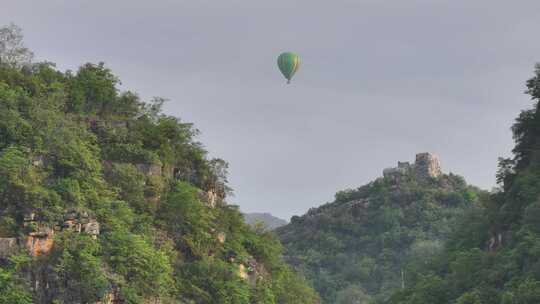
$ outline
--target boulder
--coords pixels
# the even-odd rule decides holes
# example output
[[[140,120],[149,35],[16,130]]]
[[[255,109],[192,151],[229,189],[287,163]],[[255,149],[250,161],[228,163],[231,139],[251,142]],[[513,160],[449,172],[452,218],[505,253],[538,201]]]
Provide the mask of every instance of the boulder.
[[[97,237],[100,233],[100,226],[96,219],[91,219],[89,222],[83,225],[83,229],[84,233],[85,233],[93,237],[93,238],[97,238]]]
[[[226,234],[224,232],[220,232],[217,234],[217,238],[218,242],[222,244],[225,243],[226,239]]]

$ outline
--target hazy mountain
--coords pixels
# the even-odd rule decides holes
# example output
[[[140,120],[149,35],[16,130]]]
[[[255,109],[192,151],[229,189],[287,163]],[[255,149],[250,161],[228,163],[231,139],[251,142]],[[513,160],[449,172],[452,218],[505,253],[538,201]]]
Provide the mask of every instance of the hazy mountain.
[[[272,230],[285,225],[289,222],[280,218],[276,217],[269,213],[244,213],[243,215],[247,224],[252,225],[253,225],[258,222],[261,222],[265,224],[265,226]]]

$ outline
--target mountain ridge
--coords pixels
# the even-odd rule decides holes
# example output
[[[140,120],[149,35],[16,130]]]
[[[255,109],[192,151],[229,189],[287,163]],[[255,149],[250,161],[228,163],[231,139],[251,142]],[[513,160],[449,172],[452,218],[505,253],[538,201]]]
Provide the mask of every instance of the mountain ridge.
[[[286,225],[288,222],[285,220],[275,216],[270,213],[266,212],[252,212],[250,213],[243,213],[246,223],[252,226],[256,225],[257,223],[261,223],[266,226],[269,230],[273,230],[279,227]]]

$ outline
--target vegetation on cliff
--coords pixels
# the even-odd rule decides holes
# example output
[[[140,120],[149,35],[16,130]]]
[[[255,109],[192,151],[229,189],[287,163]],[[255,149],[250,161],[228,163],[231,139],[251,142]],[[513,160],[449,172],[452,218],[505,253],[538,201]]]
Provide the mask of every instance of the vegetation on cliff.
[[[292,217],[290,224],[276,230],[285,248],[286,260],[306,275],[323,298],[325,303],[383,303],[397,290],[407,283],[411,274],[406,265],[419,256],[424,256],[440,250],[442,243],[448,236],[452,221],[463,214],[465,210],[474,208],[484,193],[476,188],[467,185],[461,177],[451,174],[441,174],[439,165],[435,158],[428,154],[418,154],[416,164],[400,163],[398,168],[385,170],[385,176],[357,189],[341,191],[336,194],[335,201],[310,210],[305,215]]]
[[[314,291],[281,260],[281,245],[267,232],[254,230],[246,224],[237,208],[224,202],[228,191],[226,179],[227,164],[219,159],[209,159],[203,146],[196,140],[197,130],[190,124],[165,114],[160,110],[164,100],[157,98],[146,104],[134,92],[119,92],[119,79],[103,64],[84,64],[76,71],[59,72],[52,63],[30,63],[31,54],[22,45],[18,29],[12,25],[0,31],[6,41],[0,49],[0,237],[4,245],[0,250],[0,303],[94,303],[98,301],[120,303],[141,303],[151,301],[163,303],[314,303],[318,301]]]

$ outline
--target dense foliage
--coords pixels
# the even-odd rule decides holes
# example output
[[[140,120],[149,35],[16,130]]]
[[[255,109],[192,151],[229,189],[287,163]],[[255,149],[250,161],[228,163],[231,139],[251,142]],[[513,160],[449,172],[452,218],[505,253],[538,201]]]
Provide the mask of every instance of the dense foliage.
[[[20,41],[15,41],[11,49],[0,49],[0,53],[10,51],[9,56],[0,56],[0,238],[25,238],[31,234],[66,221],[66,213],[70,210],[97,220],[101,231],[97,237],[72,229],[55,229],[53,248],[45,254],[20,256],[16,259],[0,258],[0,303],[93,303],[111,296],[122,299],[125,303],[145,303],[151,301],[166,303],[316,303],[317,295],[281,260],[281,244],[267,232],[254,230],[244,223],[242,216],[236,207],[219,202],[214,206],[204,199],[204,193],[213,192],[222,200],[229,190],[226,184],[226,163],[220,159],[209,160],[203,146],[196,140],[197,130],[191,125],[161,112],[162,99],[156,99],[149,103],[142,102],[135,93],[118,91],[119,79],[103,64],[85,64],[76,71],[60,72],[50,63],[23,63],[16,61],[17,53],[26,59]],[[253,284],[241,276],[241,269],[245,264],[248,271],[259,275]],[[257,261],[257,271],[250,269],[248,261]],[[159,168],[159,173],[150,172],[152,168]]]
[[[391,294],[406,284],[412,274],[406,267],[409,262],[419,256],[425,256],[440,250],[442,241],[447,238],[452,221],[466,210],[473,207],[483,193],[474,187],[468,186],[461,177],[451,174],[420,181],[414,174],[404,174],[398,181],[388,177],[378,179],[357,189],[338,192],[334,202],[310,210],[305,216],[291,218],[291,224],[275,230],[284,245],[287,260],[309,278],[326,303],[350,304],[355,303],[381,303],[388,299]]]
[[[527,304],[540,303],[540,110],[540,65],[537,65],[534,77],[527,82],[527,92],[534,102],[534,108],[521,112],[512,129],[515,141],[514,155],[513,159],[501,159],[497,176],[502,189],[494,193],[479,206],[468,211],[455,226],[443,251],[421,262],[412,263],[408,268],[412,275],[406,289],[394,295],[389,303],[447,303],[470,304],[492,303],[511,304]]]

